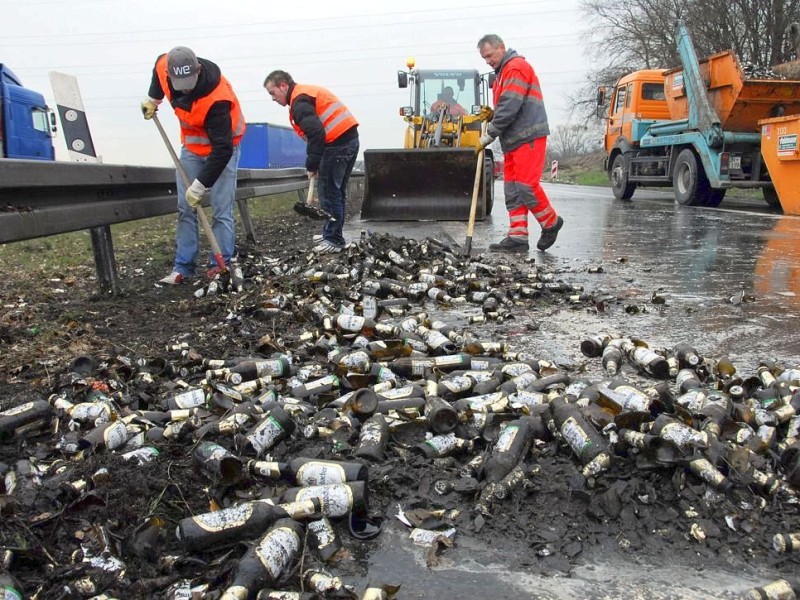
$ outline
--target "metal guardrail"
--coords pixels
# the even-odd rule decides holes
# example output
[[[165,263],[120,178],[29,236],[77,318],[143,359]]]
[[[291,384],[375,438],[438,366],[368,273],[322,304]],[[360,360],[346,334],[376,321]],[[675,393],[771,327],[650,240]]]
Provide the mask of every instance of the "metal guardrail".
[[[130,221],[160,216],[177,212],[176,180],[174,168],[2,159],[0,163],[0,244],[90,229],[96,269],[101,290],[116,295],[121,291],[117,274],[110,225]],[[255,243],[255,234],[249,215],[247,200],[297,190],[301,200],[308,185],[305,168],[284,169],[242,169],[238,170],[236,199],[246,237],[251,243]]]
[[[0,160],[0,243],[8,243],[175,213],[177,208],[175,173],[173,168],[142,167],[138,166],[16,160]],[[308,184],[304,168],[270,170],[239,169],[237,181],[237,198],[248,238],[255,239],[247,216],[246,201],[250,198],[306,189]]]

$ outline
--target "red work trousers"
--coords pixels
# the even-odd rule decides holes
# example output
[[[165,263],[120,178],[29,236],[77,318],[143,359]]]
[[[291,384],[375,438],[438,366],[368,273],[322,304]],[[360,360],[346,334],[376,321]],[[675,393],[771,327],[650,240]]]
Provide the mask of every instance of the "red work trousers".
[[[509,214],[510,222],[509,237],[528,237],[527,212],[531,212],[536,220],[542,228],[550,227],[555,223],[557,215],[540,183],[546,152],[546,137],[540,137],[504,154],[504,189],[506,208]]]

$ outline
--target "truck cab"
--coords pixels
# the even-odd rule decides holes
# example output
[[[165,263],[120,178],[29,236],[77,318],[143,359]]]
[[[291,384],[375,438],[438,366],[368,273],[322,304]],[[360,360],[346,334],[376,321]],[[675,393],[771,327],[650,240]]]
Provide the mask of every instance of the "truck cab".
[[[0,157],[7,158],[54,161],[55,155],[52,139],[55,134],[55,114],[46,104],[42,94],[23,87],[22,82],[6,65],[0,63]]]
[[[636,146],[644,133],[651,124],[659,120],[665,120],[670,118],[664,87],[664,70],[642,70],[626,75],[617,82],[611,94],[604,139],[606,153],[609,158],[613,149],[623,147],[623,151]],[[603,107],[605,90],[601,89],[599,106]]]

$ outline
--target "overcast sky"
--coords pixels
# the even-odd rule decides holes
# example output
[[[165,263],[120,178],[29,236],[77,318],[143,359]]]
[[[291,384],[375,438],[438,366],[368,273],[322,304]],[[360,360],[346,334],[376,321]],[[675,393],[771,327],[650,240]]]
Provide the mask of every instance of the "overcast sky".
[[[476,50],[477,40],[486,33],[496,33],[532,63],[540,78],[551,127],[569,120],[565,96],[580,85],[590,64],[581,44],[581,23],[577,0],[543,0],[484,2],[473,0],[408,0],[398,3],[352,0],[283,2],[252,0],[161,0],[157,2],[121,0],[0,0],[3,28],[0,40],[0,60],[14,71],[26,87],[40,91],[52,107],[56,106],[47,73],[55,71],[74,75],[78,81],[95,147],[106,163],[168,166],[171,162],[154,125],[143,120],[138,105],[146,95],[153,63],[158,55],[179,44],[191,47],[197,55],[216,62],[235,88],[247,121],[288,125],[288,110],[271,101],[261,85],[266,74],[274,69],[285,69],[299,82],[328,87],[346,103],[360,122],[361,149],[402,147],[404,126],[397,109],[408,103],[408,91],[397,88],[396,73],[412,55],[418,68],[488,69]],[[171,109],[158,113],[177,147],[178,124]],[[69,160],[61,134],[54,140],[58,160]]]

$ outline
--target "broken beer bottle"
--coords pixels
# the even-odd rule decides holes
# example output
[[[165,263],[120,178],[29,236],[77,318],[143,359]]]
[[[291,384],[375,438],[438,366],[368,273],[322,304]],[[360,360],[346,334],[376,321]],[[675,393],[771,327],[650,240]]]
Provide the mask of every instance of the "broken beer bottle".
[[[304,528],[302,524],[291,519],[281,519],[253,546],[245,553],[236,566],[231,583],[221,596],[221,600],[248,600],[256,591],[274,583],[288,570],[297,557],[303,544]]]

